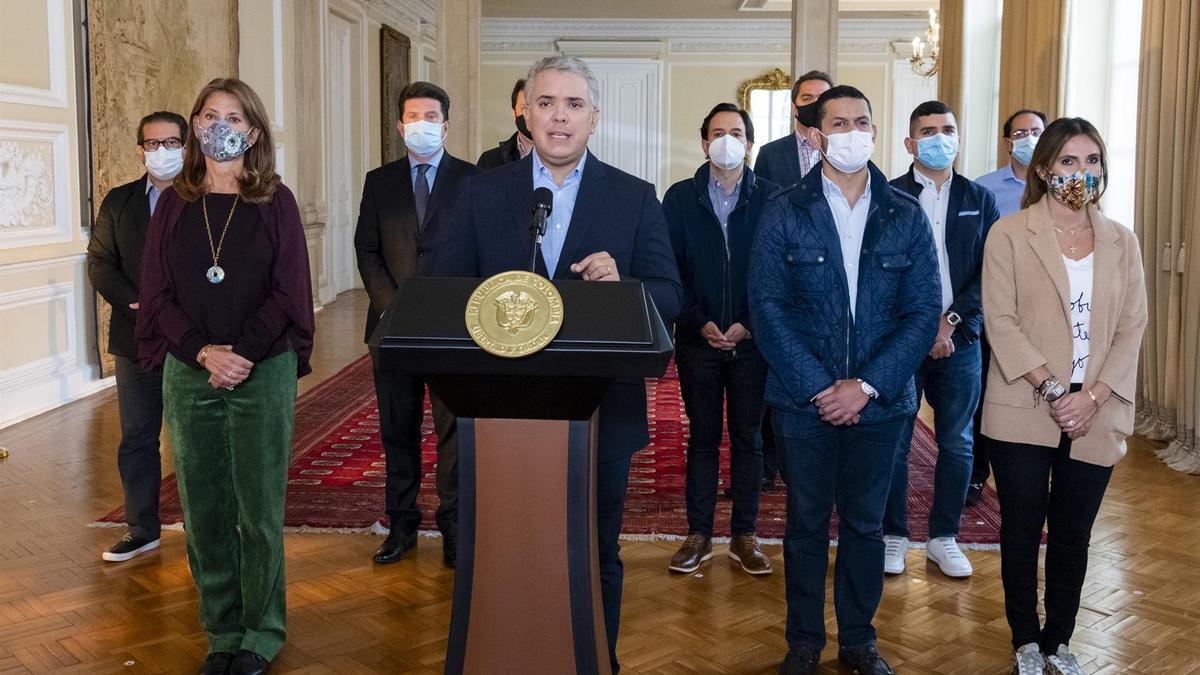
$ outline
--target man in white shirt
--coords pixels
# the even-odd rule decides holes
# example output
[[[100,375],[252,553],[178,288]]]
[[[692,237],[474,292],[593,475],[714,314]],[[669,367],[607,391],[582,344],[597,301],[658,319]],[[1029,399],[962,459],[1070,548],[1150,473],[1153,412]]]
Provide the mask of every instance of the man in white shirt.
[[[927,558],[949,577],[968,577],[973,568],[956,541],[973,462],[973,418],[981,393],[981,359],[979,341],[982,330],[980,283],[983,245],[990,226],[999,217],[992,192],[953,171],[959,143],[959,132],[955,113],[941,101],[928,101],[918,106],[910,116],[910,133],[904,142],[914,161],[908,172],[890,182],[892,186],[917,198],[930,224],[936,249],[942,293],[940,299],[942,313],[935,341],[914,377],[918,398],[923,394],[935,413],[935,428],[939,451],[935,473],[933,502],[928,519]],[[904,571],[909,541],[907,516],[908,456],[916,414],[909,418],[900,440],[884,521],[885,573],[898,575]]]

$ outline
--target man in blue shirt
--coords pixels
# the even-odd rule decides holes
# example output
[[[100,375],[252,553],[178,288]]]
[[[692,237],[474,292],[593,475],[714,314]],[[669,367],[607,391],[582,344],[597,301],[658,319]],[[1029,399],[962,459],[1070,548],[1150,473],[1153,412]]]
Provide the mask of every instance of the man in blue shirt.
[[[1003,125],[1003,138],[1009,150],[1010,159],[1003,167],[977,178],[975,182],[989,189],[995,196],[999,212],[1002,217],[1020,210],[1021,197],[1025,189],[1027,169],[1033,150],[1045,127],[1047,118],[1044,113],[1030,109],[1022,109],[1010,115]]]
[[[144,117],[138,126],[137,152],[147,171],[136,180],[112,189],[103,200],[88,244],[87,269],[91,283],[112,308],[107,352],[114,356],[121,434],[116,460],[123,485],[128,532],[101,557],[107,562],[122,562],[160,546],[159,490],[162,470],[159,443],[162,414],[161,374],[142,369],[138,362],[134,333],[143,245],[148,227],[161,192],[169,187],[182,167],[184,142],[187,138],[188,124],[180,114],[160,110]]]
[[[890,186],[880,171],[870,163],[876,132],[868,99],[856,88],[838,85],[819,97],[809,141],[821,147],[823,159],[800,183],[774,195],[766,206],[751,252],[748,288],[757,344],[769,366],[766,400],[771,407],[788,502],[784,549],[788,653],[779,671],[784,675],[817,674],[826,637],[824,608],[831,512],[836,503],[839,519],[834,601],[838,625],[839,659],[863,675],[891,675],[892,670],[877,652],[873,618],[882,595],[884,553],[882,522],[899,436],[918,404],[912,376],[934,342],[941,308],[941,288],[931,229],[916,199]]]
[[[690,178],[676,183],[666,193],[663,205],[684,289],[684,305],[676,324],[676,358],[682,395],[690,423],[687,457],[686,495],[689,535],[669,564],[671,572],[692,573],[712,557],[713,525],[717,494],[723,412],[728,411],[728,431],[731,443],[730,468],[733,502],[729,555],[749,575],[771,574],[771,562],[760,550],[755,536],[762,466],[760,426],[767,367],[753,340],[746,285],[749,251],[765,202],[777,186],[756,176],[744,163],[755,138],[751,116],[730,102],[715,105],[701,125],[701,146],[709,160]]]

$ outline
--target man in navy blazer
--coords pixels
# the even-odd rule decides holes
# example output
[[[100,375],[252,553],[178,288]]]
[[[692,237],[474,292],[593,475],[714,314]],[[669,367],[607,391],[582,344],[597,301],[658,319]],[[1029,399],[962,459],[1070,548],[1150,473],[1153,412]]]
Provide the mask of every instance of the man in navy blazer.
[[[914,159],[908,172],[890,182],[894,187],[918,199],[932,227],[942,285],[941,303],[942,315],[936,340],[914,377],[918,397],[924,394],[935,414],[935,429],[939,451],[935,474],[933,503],[929,515],[926,557],[949,577],[970,577],[973,567],[955,542],[973,465],[973,418],[981,392],[981,357],[979,340],[983,330],[980,283],[984,242],[991,225],[1000,217],[993,192],[953,171],[959,136],[954,112],[940,100],[919,104],[910,117],[910,133],[904,144]],[[908,456],[915,416],[910,417],[902,434],[884,521],[885,573],[898,575],[904,571],[908,543],[907,502]]]
[[[436,271],[439,276],[487,277],[503,271],[528,268],[531,253],[529,229],[533,189],[546,186],[552,192],[554,202],[536,271],[547,278],[595,281],[639,280],[647,287],[664,322],[673,322],[680,310],[683,294],[665,220],[653,186],[606,164],[587,152],[587,143],[598,121],[599,82],[581,59],[559,55],[535,62],[527,77],[528,125],[533,135],[534,151],[525,158],[473,177],[457,204],[452,242],[439,256]],[[597,485],[598,548],[603,606],[613,672],[619,669],[615,651],[619,622],[623,573],[618,544],[631,456],[649,442],[644,382],[615,382],[599,406]]]
[[[761,147],[754,166],[754,171],[759,177],[784,187],[788,187],[799,182],[821,158],[820,150],[808,140],[808,129],[815,124],[813,114],[817,97],[833,86],[832,78],[824,72],[814,70],[806,73],[797,79],[792,89],[793,113],[795,120],[795,132],[770,142]]]
[[[428,82],[413,82],[400,91],[398,125],[408,150],[406,156],[367,173],[355,235],[358,267],[370,300],[364,339],[369,340],[382,314],[389,308],[399,281],[412,276],[431,276],[437,251],[445,244],[454,205],[470,177],[480,171],[476,166],[454,157],[444,150],[444,138],[449,129],[449,97],[443,89]],[[392,526],[388,536],[372,557],[379,564],[393,564],[415,546],[422,513],[416,501],[422,477],[421,433],[426,385],[420,378],[375,369],[374,375],[386,463],[385,508]],[[435,517],[442,536],[444,565],[456,566],[458,474],[455,418],[431,391],[430,398],[438,441],[436,486],[440,501]]]
[[[891,186],[869,160],[874,148],[875,131],[868,99],[856,88],[838,85],[820,96],[809,141],[821,145],[824,160],[797,185],[779,192],[767,204],[751,250],[748,289],[756,341],[769,366],[766,400],[771,407],[788,502],[784,549],[788,652],[779,671],[784,675],[816,674],[826,637],[824,607],[831,512],[836,503],[839,519],[834,600],[838,625],[839,659],[863,675],[889,675],[893,672],[877,651],[873,621],[883,590],[882,518],[902,426],[918,407],[912,376],[935,338],[941,293],[931,230],[916,200]]]

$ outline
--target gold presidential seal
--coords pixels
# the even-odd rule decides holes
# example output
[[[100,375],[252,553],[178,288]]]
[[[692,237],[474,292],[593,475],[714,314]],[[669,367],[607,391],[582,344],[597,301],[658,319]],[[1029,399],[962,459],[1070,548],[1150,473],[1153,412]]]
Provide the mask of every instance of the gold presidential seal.
[[[468,331],[474,342],[487,353],[506,358],[518,358],[538,352],[554,339],[562,325],[563,305],[561,295],[548,279],[534,273],[523,271],[508,271],[493,276],[484,281],[473,291],[466,305],[465,320]]]

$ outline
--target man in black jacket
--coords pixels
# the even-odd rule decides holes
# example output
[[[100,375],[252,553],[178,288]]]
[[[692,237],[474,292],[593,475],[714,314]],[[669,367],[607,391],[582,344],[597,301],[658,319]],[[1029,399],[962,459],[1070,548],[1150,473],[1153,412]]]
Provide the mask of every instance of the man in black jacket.
[[[143,244],[158,198],[182,168],[183,143],[187,136],[187,121],[177,113],[161,111],[143,117],[138,126],[137,152],[148,171],[139,178],[110,190],[101,204],[88,245],[87,270],[92,285],[112,307],[109,329],[108,353],[114,355],[121,433],[117,459],[123,487],[128,532],[101,557],[108,562],[122,562],[160,546],[160,523],[158,507],[161,466],[159,438],[162,414],[161,375],[140,368],[134,335]]]
[[[526,104],[524,92],[525,84],[525,78],[516,81],[510,96],[515,125],[517,130],[512,136],[495,147],[483,152],[476,163],[479,168],[486,171],[523,158],[530,153],[533,148],[533,142],[526,121]]]
[[[929,512],[926,557],[949,577],[967,577],[973,573],[972,565],[955,542],[972,469],[972,421],[981,392],[981,360],[979,339],[983,329],[980,280],[984,242],[992,224],[1000,217],[993,194],[986,188],[954,172],[953,164],[957,154],[959,134],[955,114],[941,101],[928,101],[918,106],[910,116],[910,135],[904,142],[914,161],[908,172],[890,182],[892,186],[918,199],[932,228],[941,279],[941,316],[936,340],[915,375],[916,395],[925,397],[934,412],[938,452],[932,507]],[[909,417],[901,437],[883,524],[886,574],[899,574],[904,571],[908,546],[907,500],[908,456],[915,416]]]
[[[755,537],[762,466],[760,423],[763,415],[766,363],[753,342],[746,290],[746,272],[750,248],[764,202],[776,186],[757,177],[744,163],[754,140],[754,126],[748,114],[732,103],[720,103],[712,109],[701,125],[701,147],[709,159],[692,178],[678,182],[665,193],[663,206],[684,292],[684,304],[676,324],[676,358],[682,394],[690,424],[688,444],[686,493],[689,536],[668,564],[671,571],[690,574],[712,557],[713,524],[717,492],[723,412],[728,402],[728,422],[731,445],[730,469],[733,503],[729,556],[751,575],[771,574],[771,562],[760,550]]]
[[[449,98],[444,89],[427,82],[413,82],[400,92],[398,127],[409,151],[406,156],[367,173],[355,236],[358,267],[370,300],[364,339],[369,339],[384,312],[388,310],[399,281],[414,276],[430,276],[439,250],[445,245],[455,202],[470,177],[479,171],[475,166],[451,156],[443,147],[448,128]],[[421,481],[421,427],[426,384],[419,378],[380,370],[377,363],[374,374],[386,463],[386,510],[392,527],[373,557],[379,564],[395,563],[415,545],[421,513],[416,500]],[[456,427],[454,418],[436,396],[429,392],[438,439],[436,484],[440,502],[435,518],[443,537],[443,562],[453,568],[456,561],[457,509],[458,489]]]

